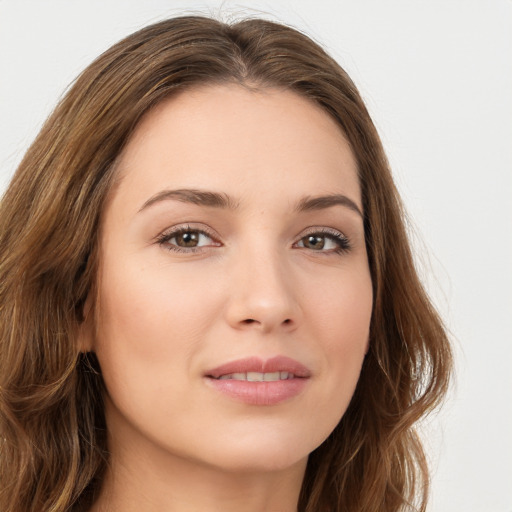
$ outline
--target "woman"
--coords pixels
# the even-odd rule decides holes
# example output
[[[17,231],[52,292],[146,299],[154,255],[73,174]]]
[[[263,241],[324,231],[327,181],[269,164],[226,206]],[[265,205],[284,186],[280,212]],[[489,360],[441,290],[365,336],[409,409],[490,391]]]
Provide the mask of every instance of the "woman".
[[[118,43],[87,68],[61,102],[26,155],[2,201],[0,212],[0,376],[2,437],[0,507],[3,511],[123,510],[372,511],[426,510],[428,472],[422,446],[414,431],[415,422],[439,403],[446,390],[452,357],[444,330],[416,275],[406,235],[402,210],[378,135],[356,89],[346,73],[310,39],[292,29],[259,19],[228,25],[203,17],[182,17],[152,25]]]

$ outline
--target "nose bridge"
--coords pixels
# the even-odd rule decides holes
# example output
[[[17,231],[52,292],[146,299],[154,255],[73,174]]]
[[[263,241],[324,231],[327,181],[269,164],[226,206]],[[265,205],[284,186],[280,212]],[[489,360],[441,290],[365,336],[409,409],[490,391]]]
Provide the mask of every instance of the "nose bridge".
[[[268,331],[279,326],[291,326],[297,323],[299,310],[294,291],[294,285],[288,260],[284,248],[272,247],[270,243],[264,244],[252,243],[239,251],[233,266],[230,299],[228,306],[228,317],[231,324],[238,327],[249,326],[263,330]]]

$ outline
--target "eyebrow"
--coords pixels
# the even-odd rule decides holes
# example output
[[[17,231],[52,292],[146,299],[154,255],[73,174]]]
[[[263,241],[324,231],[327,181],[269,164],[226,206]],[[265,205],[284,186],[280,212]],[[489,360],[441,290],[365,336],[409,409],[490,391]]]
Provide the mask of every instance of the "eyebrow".
[[[139,211],[140,212],[156,203],[167,200],[173,200],[205,206],[226,209],[234,210],[238,208],[238,203],[226,194],[208,191],[204,191],[195,189],[180,189],[176,190],[164,190],[154,195],[143,204]]]
[[[363,213],[354,201],[348,197],[342,194],[329,194],[331,195],[317,196],[313,197],[309,196],[304,198],[299,201],[295,209],[300,212],[325,209],[339,205],[347,207],[358,214],[363,218]]]
[[[236,210],[240,203],[227,194],[210,191],[206,191],[195,189],[178,189],[176,190],[164,190],[156,194],[147,200],[138,211],[140,212],[157,203],[168,200],[173,200],[205,206],[223,209]],[[342,194],[332,194],[321,196],[308,196],[303,198],[296,204],[295,209],[298,212],[302,212],[327,209],[334,206],[340,205],[348,208],[363,217],[362,212],[355,202],[348,197]]]

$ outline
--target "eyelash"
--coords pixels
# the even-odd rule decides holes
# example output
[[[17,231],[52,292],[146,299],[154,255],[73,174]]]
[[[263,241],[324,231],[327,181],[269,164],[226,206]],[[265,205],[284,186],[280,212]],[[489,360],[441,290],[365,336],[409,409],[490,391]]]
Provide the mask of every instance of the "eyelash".
[[[213,234],[204,229],[195,228],[188,225],[174,228],[171,231],[165,232],[159,235],[156,240],[159,245],[162,246],[167,250],[180,253],[196,253],[204,250],[204,247],[187,247],[189,248],[180,247],[174,244],[169,243],[171,239],[186,233],[195,233],[206,236],[214,241],[216,247],[221,244],[215,240]]]
[[[337,246],[337,248],[326,251],[311,251],[326,254],[342,254],[350,251],[352,247],[349,239],[341,232],[337,230],[330,228],[314,228],[307,232],[301,236],[299,242],[303,240],[308,237],[313,236],[318,236],[331,239]],[[293,245],[296,245],[298,242],[297,242]]]
[[[207,230],[195,228],[188,225],[174,228],[170,231],[162,233],[156,238],[156,242],[167,250],[174,252],[187,254],[201,252],[205,246],[184,248],[177,245],[169,243],[171,239],[186,233],[196,233],[207,237],[214,241],[214,246],[220,246],[220,242],[216,241],[214,235]],[[310,249],[311,251],[325,255],[336,254],[342,254],[350,251],[352,247],[348,238],[342,232],[329,228],[315,228],[303,234],[299,240],[293,244],[295,246],[308,237],[315,236],[322,238],[331,239],[337,245],[337,249],[331,249],[326,251]],[[298,247],[300,248],[309,249],[306,247]]]

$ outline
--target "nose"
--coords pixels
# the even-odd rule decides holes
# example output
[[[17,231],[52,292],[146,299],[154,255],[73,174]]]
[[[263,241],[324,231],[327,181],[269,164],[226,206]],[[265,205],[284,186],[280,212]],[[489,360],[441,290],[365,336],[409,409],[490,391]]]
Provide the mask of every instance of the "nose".
[[[284,258],[275,253],[259,251],[242,256],[231,269],[230,276],[229,298],[226,307],[226,314],[227,320],[231,327],[240,330],[256,330],[262,333],[269,333],[273,331],[293,331],[299,324],[301,312],[292,272]]]

